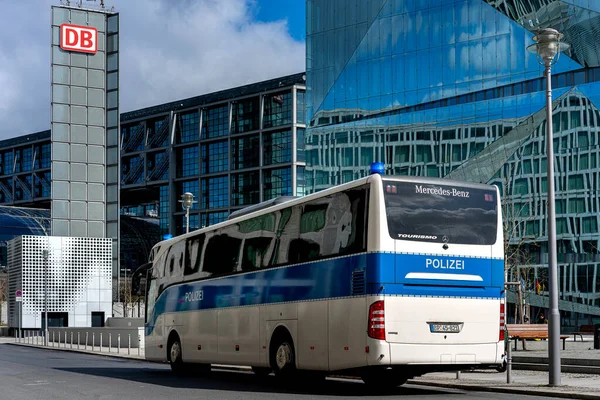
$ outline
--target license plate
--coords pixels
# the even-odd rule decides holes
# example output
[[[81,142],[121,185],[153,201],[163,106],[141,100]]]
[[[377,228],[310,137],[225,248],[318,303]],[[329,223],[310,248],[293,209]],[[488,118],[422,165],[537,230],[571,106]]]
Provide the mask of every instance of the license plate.
[[[430,331],[432,332],[453,333],[459,333],[461,329],[462,324],[455,324],[431,323],[430,326]]]

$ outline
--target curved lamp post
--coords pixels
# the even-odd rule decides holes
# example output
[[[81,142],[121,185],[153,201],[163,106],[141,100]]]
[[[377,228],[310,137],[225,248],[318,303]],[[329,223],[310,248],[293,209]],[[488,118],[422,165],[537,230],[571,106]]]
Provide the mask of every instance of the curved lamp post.
[[[549,386],[556,386],[561,384],[560,335],[560,314],[558,306],[558,279],[556,233],[554,169],[553,141],[551,71],[551,67],[558,59],[557,55],[561,52],[568,49],[569,45],[560,41],[563,35],[553,28],[547,28],[539,31],[533,39],[536,43],[527,47],[528,51],[538,55],[540,63],[545,66],[546,90],[546,137],[547,169],[547,218],[549,289],[549,304],[550,308],[549,329],[549,342],[548,351],[550,363],[549,368]]]
[[[179,200],[183,207],[186,211],[186,233],[189,233],[189,212],[194,203],[197,203],[197,201],[193,200],[195,196],[191,193],[190,192],[186,192],[181,196],[183,200]]]

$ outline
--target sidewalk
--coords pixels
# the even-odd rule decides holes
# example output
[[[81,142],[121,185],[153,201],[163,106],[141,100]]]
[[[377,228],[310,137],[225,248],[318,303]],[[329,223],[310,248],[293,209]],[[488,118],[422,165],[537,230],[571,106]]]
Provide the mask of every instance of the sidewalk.
[[[547,371],[520,370],[512,369],[512,383],[507,384],[507,373],[499,373],[494,370],[481,370],[446,373],[431,373],[414,379],[408,382],[423,385],[454,388],[467,390],[537,395],[541,396],[552,397],[582,399],[600,399],[600,375],[596,374],[573,373],[561,372],[561,385],[556,387],[548,387],[549,378]],[[561,346],[561,361],[570,360],[581,366],[586,365],[600,365],[600,350],[593,350],[593,342],[589,337],[583,342],[567,341],[566,350],[562,351]],[[133,359],[144,360],[144,350],[131,349],[129,355],[126,347],[119,350],[112,348],[110,352],[105,346],[101,352],[97,345],[93,351],[90,345],[85,348],[82,344],[78,350],[74,344],[72,350],[69,344],[60,346],[50,347],[50,349]],[[541,360],[547,364],[547,341],[527,341],[528,350],[523,352],[520,342],[518,351],[513,351],[513,361],[533,358]],[[39,347],[44,346],[34,344],[16,343],[14,338],[0,338],[0,343]],[[213,365],[216,369],[251,370],[247,367]]]

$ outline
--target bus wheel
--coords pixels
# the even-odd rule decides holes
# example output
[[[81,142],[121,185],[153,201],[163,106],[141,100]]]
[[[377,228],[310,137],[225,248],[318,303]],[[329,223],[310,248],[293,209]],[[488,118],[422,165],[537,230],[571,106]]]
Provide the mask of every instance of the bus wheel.
[[[295,362],[295,355],[293,343],[291,337],[288,335],[281,335],[273,342],[271,354],[271,362],[274,372],[277,377],[287,379],[296,371]]]
[[[176,334],[171,340],[168,348],[169,350],[168,357],[171,368],[174,373],[179,375],[183,374],[185,370],[184,368],[184,364],[182,360],[182,349],[179,337]]]
[[[387,369],[381,370],[376,369],[368,371],[362,374],[361,378],[366,385],[376,388],[386,389],[390,389],[404,384],[407,380],[407,378],[392,369]]]

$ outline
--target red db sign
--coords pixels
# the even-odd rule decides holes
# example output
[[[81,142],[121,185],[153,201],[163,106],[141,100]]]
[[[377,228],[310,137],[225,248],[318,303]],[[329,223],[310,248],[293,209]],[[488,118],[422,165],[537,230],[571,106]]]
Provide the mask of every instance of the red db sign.
[[[93,54],[97,52],[98,38],[97,28],[67,24],[62,24],[60,27],[60,46],[63,50],[89,53]]]

